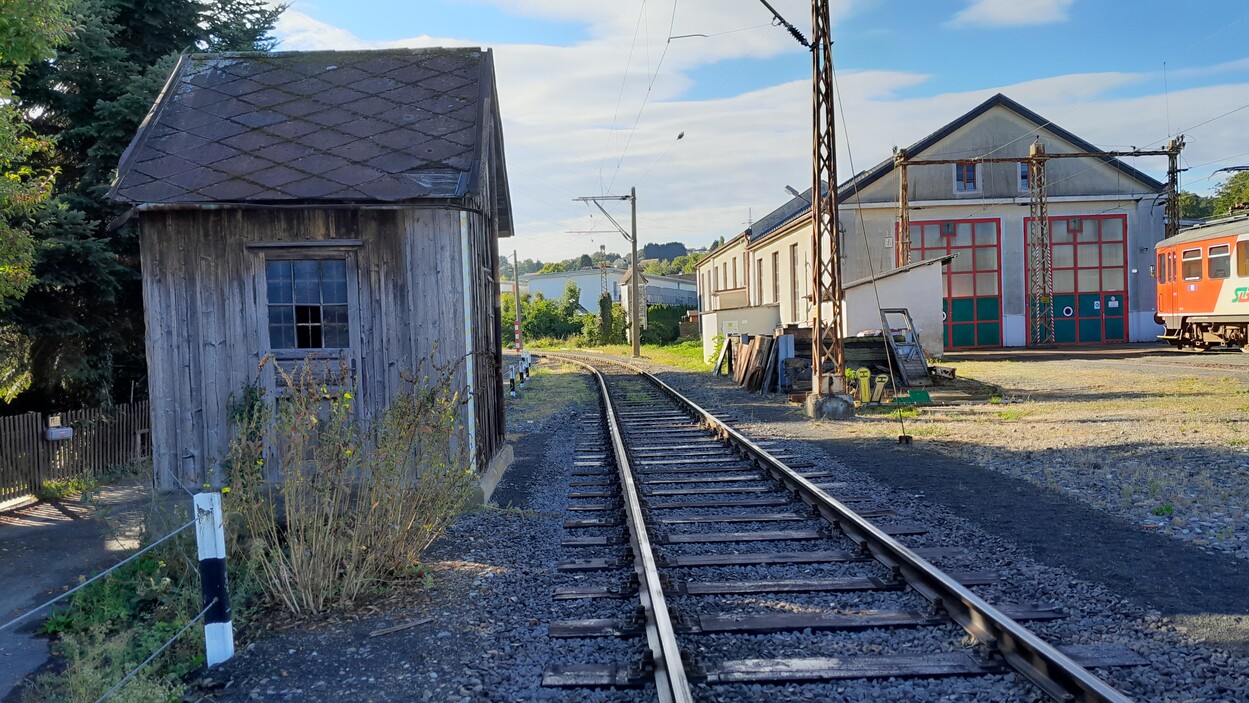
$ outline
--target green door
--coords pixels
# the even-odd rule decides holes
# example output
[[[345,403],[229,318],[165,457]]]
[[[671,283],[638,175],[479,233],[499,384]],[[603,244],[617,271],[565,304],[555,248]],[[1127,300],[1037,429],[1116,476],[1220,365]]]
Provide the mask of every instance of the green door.
[[[1103,327],[1104,331],[1103,342],[1127,342],[1126,308],[1125,295],[1117,293],[1103,295],[1102,307],[1104,323]]]

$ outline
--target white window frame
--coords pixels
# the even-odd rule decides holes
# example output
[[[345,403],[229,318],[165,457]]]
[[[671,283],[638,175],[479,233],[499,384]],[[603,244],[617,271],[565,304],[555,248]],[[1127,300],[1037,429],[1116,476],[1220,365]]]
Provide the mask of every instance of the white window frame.
[[[1199,281],[1203,279],[1204,275],[1204,270],[1202,252],[1201,248],[1195,248],[1181,251],[1180,270],[1180,278],[1185,281]],[[1190,277],[1184,273],[1185,263],[1196,261],[1198,264],[1197,269],[1199,274],[1195,277]]]
[[[1019,172],[1018,178],[1019,190],[1022,193],[1030,192],[1030,166],[1028,162],[1018,162]]]

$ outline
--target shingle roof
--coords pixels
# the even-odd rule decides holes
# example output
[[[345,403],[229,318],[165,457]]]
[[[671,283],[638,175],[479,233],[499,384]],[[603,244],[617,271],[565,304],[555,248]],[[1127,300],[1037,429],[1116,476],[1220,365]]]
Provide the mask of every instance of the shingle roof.
[[[108,197],[129,203],[162,203],[331,201],[352,203],[404,201],[425,198],[458,198],[476,190],[483,128],[485,101],[493,101],[493,69],[490,54],[479,49],[396,49],[379,51],[200,54],[184,56],[123,157]]]

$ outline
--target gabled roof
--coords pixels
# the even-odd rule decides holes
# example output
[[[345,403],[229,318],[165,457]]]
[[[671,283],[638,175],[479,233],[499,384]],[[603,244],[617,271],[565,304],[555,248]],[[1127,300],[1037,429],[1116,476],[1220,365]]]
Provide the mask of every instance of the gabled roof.
[[[1059,138],[1075,146],[1081,151],[1096,153],[1103,152],[1100,148],[1061,127],[999,92],[963,115],[906,148],[909,157],[916,157],[939,142],[995,107],[1003,107]],[[868,171],[859,174],[839,186],[839,199],[850,197],[855,191],[865,188],[892,171],[894,167],[894,159],[888,158]],[[1099,159],[1104,163],[1137,180],[1159,192],[1165,189],[1164,184],[1114,157],[1106,156]]]
[[[1101,149],[1039,115],[1003,94],[998,93],[958,118],[909,146],[906,151],[911,157],[916,157],[996,106],[1004,107],[1083,151],[1101,153]],[[795,197],[755,223],[750,230],[750,241],[756,241],[810,210],[811,189],[807,188],[800,197]],[[894,171],[894,161],[891,156],[867,171],[861,172],[838,186],[838,201],[844,203],[854,196],[855,192],[864,189]],[[1101,161],[1158,192],[1165,190],[1165,185],[1117,158],[1106,156]]]
[[[182,56],[158,99],[121,159],[118,176],[108,194],[111,199],[131,203],[286,203],[304,201],[348,203],[390,203],[432,198],[452,199],[482,192],[479,169],[486,129],[494,129],[494,192],[505,231],[510,231],[510,210],[495,95],[493,61],[489,50],[458,49],[391,49],[380,51],[196,54]]]

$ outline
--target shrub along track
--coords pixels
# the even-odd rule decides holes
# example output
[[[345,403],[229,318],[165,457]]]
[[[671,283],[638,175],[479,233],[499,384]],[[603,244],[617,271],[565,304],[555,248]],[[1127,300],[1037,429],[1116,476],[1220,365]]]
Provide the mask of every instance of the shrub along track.
[[[962,699],[1033,700],[1042,692],[1057,700],[1129,701],[1086,668],[1142,664],[1144,660],[1120,645],[1051,646],[1019,623],[1064,617],[1053,605],[989,604],[971,589],[995,582],[993,573],[945,573],[933,565],[954,551],[947,547],[908,550],[895,537],[925,535],[926,527],[901,523],[894,512],[868,496],[845,495],[834,474],[792,461],[773,443],[755,443],[649,374],[619,362],[550,355],[591,369],[600,388],[602,415],[586,420],[577,447],[565,546],[578,554],[559,568],[580,583],[556,590],[555,599],[574,602],[579,619],[551,622],[548,635],[576,643],[572,657],[547,668],[543,685],[559,687],[655,687],[661,701],[757,699],[764,684],[799,699],[835,697],[866,680],[887,680],[900,694],[937,693]],[[600,652],[585,646],[590,637],[612,642]]]

